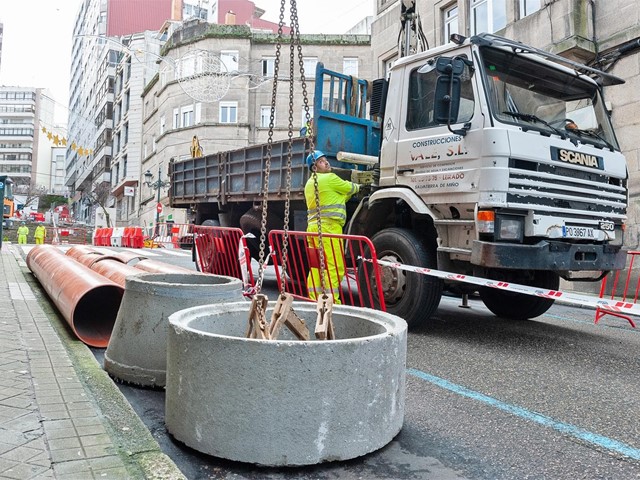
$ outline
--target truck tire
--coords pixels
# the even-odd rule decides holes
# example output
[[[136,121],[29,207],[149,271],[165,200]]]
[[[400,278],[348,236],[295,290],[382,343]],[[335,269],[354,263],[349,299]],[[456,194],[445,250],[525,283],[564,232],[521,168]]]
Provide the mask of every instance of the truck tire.
[[[486,307],[498,317],[515,320],[524,320],[533,318],[541,315],[547,311],[553,304],[554,300],[535,296],[515,293],[488,287],[481,287],[479,290],[480,296]],[[548,290],[557,290],[559,286],[559,277],[555,272],[543,271],[534,271],[533,277],[526,278],[521,274],[518,276],[509,275],[508,281],[525,285],[539,287]]]
[[[204,226],[216,226],[214,227],[220,226],[220,224],[219,220],[215,219],[208,219],[204,221],[203,221],[201,225]]]
[[[248,248],[252,258],[259,260],[262,213],[260,209],[250,208],[245,214],[241,216],[239,221],[240,227],[245,234],[249,233],[253,234],[256,238],[246,238]],[[265,251],[265,264],[268,264],[272,261],[269,255],[268,236],[270,230],[283,228],[284,221],[275,214],[268,214],[266,226]]]
[[[442,293],[443,283],[441,279],[432,276],[403,271],[381,266],[382,287],[387,312],[394,314],[404,319],[410,328],[416,327],[427,322],[439,305]],[[387,261],[416,266],[436,268],[436,252],[427,248],[422,239],[410,230],[399,228],[387,228],[374,235],[372,240],[378,259]],[[372,280],[371,283],[375,303],[377,296]],[[360,274],[364,271],[361,265]]]

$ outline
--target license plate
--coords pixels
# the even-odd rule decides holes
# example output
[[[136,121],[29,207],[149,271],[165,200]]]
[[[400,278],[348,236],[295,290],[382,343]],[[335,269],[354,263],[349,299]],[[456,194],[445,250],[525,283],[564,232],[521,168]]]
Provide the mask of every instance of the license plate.
[[[564,226],[562,227],[563,237],[566,238],[591,239],[596,239],[596,229],[590,227]]]

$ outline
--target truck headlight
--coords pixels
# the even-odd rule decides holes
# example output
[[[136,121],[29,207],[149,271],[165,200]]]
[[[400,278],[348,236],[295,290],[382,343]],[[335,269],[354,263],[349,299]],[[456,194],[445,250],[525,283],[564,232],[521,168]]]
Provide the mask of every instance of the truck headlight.
[[[524,223],[523,218],[518,216],[510,216],[496,215],[495,238],[498,241],[515,241],[520,243],[523,241]]]

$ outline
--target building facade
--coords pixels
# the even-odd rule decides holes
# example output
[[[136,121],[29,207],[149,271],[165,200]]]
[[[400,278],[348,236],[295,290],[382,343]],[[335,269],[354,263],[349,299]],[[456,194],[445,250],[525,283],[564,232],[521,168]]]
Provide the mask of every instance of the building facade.
[[[636,88],[640,82],[640,9],[636,0],[613,0],[605,2],[590,0],[416,0],[416,8],[429,49],[447,43],[452,32],[468,36],[483,32],[495,33],[606,71],[627,81],[624,85],[604,87],[604,96],[614,124],[622,151],[627,159],[630,178],[629,183],[630,197],[627,228],[625,234],[625,245],[636,249],[640,244],[639,226],[640,222],[640,150],[636,139],[640,137],[640,125],[637,114],[640,104]],[[379,77],[385,76],[393,62],[398,58],[398,39],[401,26],[400,22],[401,0],[374,0],[376,4],[376,19],[372,26],[372,46],[374,62],[374,74]]]
[[[147,31],[127,37],[127,50],[122,53],[115,72],[113,118],[113,154],[111,166],[111,193],[116,211],[116,225],[136,224],[137,220],[139,195],[135,195],[140,187],[141,170],[140,161],[142,154],[142,93],[146,84],[154,77],[158,70],[159,54],[162,41],[158,32]]]
[[[13,179],[15,192],[20,193],[25,193],[36,187],[46,190],[49,181],[50,155],[50,143],[43,131],[53,124],[53,114],[54,102],[42,89],[23,87],[10,87],[0,86],[0,175],[8,175]]]
[[[126,0],[83,0],[77,15],[73,35],[68,128],[69,144],[66,162],[66,183],[73,195],[73,203],[76,219],[90,223],[95,204],[86,200],[98,191],[106,191],[100,185],[111,183],[111,164],[113,157],[113,113],[115,97],[114,91],[116,68],[123,52],[127,50],[125,43],[134,34],[148,30],[157,30],[177,12],[181,16],[181,11],[176,5],[182,6],[181,0],[140,0],[133,2]]]
[[[143,145],[142,170],[152,172],[155,178],[168,179],[169,162],[191,156],[192,139],[196,137],[205,154],[235,149],[267,142],[269,131],[277,36],[270,33],[256,33],[245,25],[219,25],[193,22],[175,31],[163,49],[162,54],[166,59],[157,77],[148,85],[143,94]],[[370,37],[366,35],[302,35],[303,59],[309,105],[313,104],[315,68],[318,62],[323,62],[326,68],[372,79]],[[288,48],[284,47],[279,70],[279,87],[276,102],[273,139],[278,140],[287,138],[289,130],[289,67]],[[294,87],[295,95],[292,103],[293,127],[296,134],[306,122],[297,56],[295,62]],[[155,222],[157,192],[143,185],[140,189],[140,215],[143,223],[149,224]],[[170,214],[177,223],[190,221],[189,212],[167,209],[167,189],[162,189],[159,202],[164,205],[161,221],[166,220]],[[198,83],[203,77],[208,77],[207,89]],[[218,90],[219,98],[209,96],[210,90]]]

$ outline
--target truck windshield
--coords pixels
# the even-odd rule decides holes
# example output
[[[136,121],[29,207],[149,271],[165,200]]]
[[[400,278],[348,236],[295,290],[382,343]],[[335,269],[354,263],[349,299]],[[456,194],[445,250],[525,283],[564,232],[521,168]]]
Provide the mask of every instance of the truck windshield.
[[[534,130],[547,134],[552,134],[584,143],[588,143],[600,148],[619,149],[608,114],[598,88],[595,84],[575,74],[538,61],[522,53],[516,53],[511,50],[484,46],[480,50],[488,88],[489,100],[494,118],[501,122],[520,126],[524,130]]]

